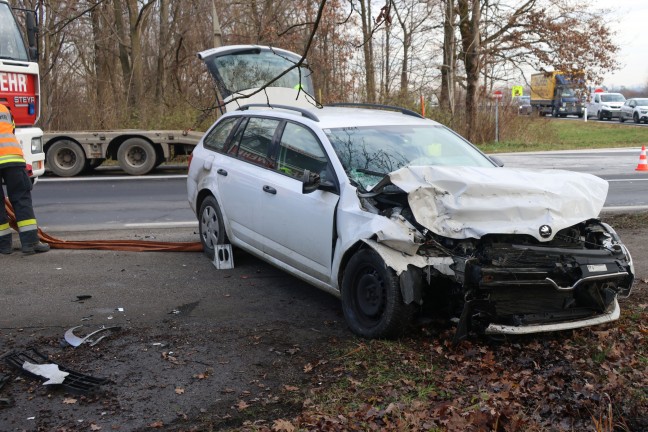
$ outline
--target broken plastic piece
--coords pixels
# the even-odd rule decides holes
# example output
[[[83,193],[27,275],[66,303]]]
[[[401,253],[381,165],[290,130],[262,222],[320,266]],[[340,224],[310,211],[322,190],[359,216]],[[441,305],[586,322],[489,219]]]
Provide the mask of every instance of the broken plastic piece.
[[[90,295],[76,295],[77,299],[75,300],[72,301],[74,302],[79,302],[92,298],[92,296]]]
[[[106,336],[105,335],[100,338],[96,340],[91,339],[92,336],[100,332],[107,330],[115,329],[119,329],[121,327],[117,326],[107,327],[103,326],[99,329],[89,334],[82,338],[77,336],[72,332],[76,329],[84,326],[82,325],[68,329],[65,333],[64,338],[71,346],[77,347],[87,341],[91,343],[90,345],[93,346]]]
[[[61,386],[71,393],[80,394],[84,394],[96,391],[100,385],[107,383],[110,380],[103,378],[97,378],[82,374],[53,363],[47,357],[40,353],[34,348],[29,348],[23,352],[10,352],[2,357],[6,363],[21,371],[21,372],[30,377],[42,379],[42,376],[33,373],[23,368],[25,362],[37,365],[47,364],[56,365],[61,372],[65,372],[69,374],[61,384],[54,384]]]
[[[59,370],[59,366],[55,364],[35,364],[25,361],[23,364],[22,368],[27,371],[33,374],[47,379],[47,381],[43,382],[43,385],[62,384],[69,373]]]

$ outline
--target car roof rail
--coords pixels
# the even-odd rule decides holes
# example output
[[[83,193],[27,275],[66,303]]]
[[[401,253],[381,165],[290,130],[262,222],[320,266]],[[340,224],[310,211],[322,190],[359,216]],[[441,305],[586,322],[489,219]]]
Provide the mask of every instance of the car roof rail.
[[[420,114],[414,111],[404,108],[396,106],[378,104],[364,103],[335,103],[327,106],[338,107],[359,107],[380,109],[400,112],[403,114],[413,116],[419,118],[425,118]]]
[[[246,104],[239,107],[236,111],[244,111],[250,108],[259,107],[263,107],[273,109],[273,108],[289,110],[295,111],[301,113],[302,116],[316,122],[320,121],[318,117],[310,111],[304,108],[287,105],[275,104],[270,104],[257,103],[253,104]]]

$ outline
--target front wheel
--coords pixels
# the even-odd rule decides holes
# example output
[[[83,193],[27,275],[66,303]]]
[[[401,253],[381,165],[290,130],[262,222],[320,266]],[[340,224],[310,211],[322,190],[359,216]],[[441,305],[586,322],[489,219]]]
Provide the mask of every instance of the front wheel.
[[[204,199],[201,205],[198,215],[199,221],[199,232],[204,254],[212,260],[214,259],[216,246],[228,243],[221,211],[217,202],[213,196],[209,196]]]
[[[416,311],[416,304],[407,305],[403,303],[398,277],[393,270],[388,267],[378,253],[371,249],[362,249],[351,258],[345,270],[342,282],[342,304],[344,315],[348,325],[355,334],[368,338],[392,338],[398,336],[408,329],[412,322]]]
[[[129,138],[121,144],[117,153],[117,157],[120,167],[127,173],[131,175],[144,175],[150,172],[155,166],[157,159],[156,151],[152,144],[146,140],[141,138]]]
[[[633,116],[633,119],[634,123],[638,124],[639,122],[639,118],[637,113],[635,112]]]
[[[624,115],[621,112],[619,115],[619,121],[620,123],[624,123],[625,121]]]

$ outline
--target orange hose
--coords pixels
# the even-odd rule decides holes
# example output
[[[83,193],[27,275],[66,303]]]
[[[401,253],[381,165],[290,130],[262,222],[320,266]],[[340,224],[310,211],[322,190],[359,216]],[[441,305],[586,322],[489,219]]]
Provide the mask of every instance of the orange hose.
[[[56,238],[46,233],[39,228],[38,233],[40,240],[49,244],[52,249],[78,249],[101,250],[126,251],[139,252],[154,251],[165,252],[199,252],[203,250],[201,242],[161,242],[137,240],[99,240],[67,241]],[[5,197],[5,206],[9,220],[9,224],[14,230],[18,231],[14,212],[9,200]]]

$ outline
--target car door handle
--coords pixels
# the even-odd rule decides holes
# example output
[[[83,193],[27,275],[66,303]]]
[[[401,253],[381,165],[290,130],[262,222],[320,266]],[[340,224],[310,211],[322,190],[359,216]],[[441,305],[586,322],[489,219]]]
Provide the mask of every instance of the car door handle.
[[[228,172],[225,170],[221,168],[217,170],[217,172],[219,175],[226,176],[228,175]]]
[[[270,186],[266,185],[263,186],[263,191],[274,195],[275,194],[277,193],[276,189]]]

